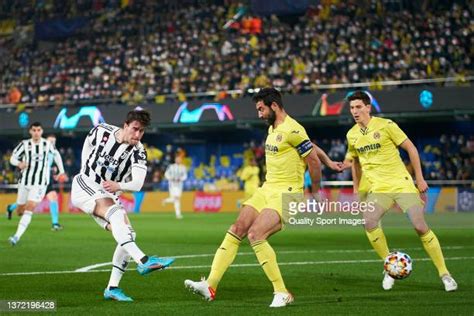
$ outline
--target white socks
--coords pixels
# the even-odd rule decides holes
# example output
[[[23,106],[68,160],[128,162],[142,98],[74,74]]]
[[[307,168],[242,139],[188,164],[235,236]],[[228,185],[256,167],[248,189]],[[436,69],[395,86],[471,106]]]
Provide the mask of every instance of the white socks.
[[[130,257],[126,250],[118,244],[113,255],[112,265],[113,264],[112,270],[107,288],[114,287],[118,287],[121,279],[128,265],[128,260],[129,262]]]
[[[15,232],[15,237],[19,240],[24,233],[28,227],[30,223],[32,218],[33,212],[25,210],[19,222],[16,233]]]
[[[135,232],[126,219],[126,212],[123,207],[116,205],[112,205],[107,211],[105,215],[105,219],[110,223],[112,229],[112,233],[114,238],[117,242],[119,246],[123,247],[126,252],[130,255],[137,264],[141,264],[141,260],[145,255],[138,247],[135,243]]]
[[[182,217],[181,210],[181,206],[180,199],[176,198],[174,201],[174,205],[176,217],[178,218]]]

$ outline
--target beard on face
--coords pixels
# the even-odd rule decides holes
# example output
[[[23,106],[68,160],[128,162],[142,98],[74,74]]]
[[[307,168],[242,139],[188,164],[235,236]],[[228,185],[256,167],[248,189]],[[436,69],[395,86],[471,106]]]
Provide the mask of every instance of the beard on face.
[[[275,111],[273,111],[270,107],[270,112],[268,118],[265,119],[267,123],[269,126],[274,124],[275,120],[276,120],[276,116]]]

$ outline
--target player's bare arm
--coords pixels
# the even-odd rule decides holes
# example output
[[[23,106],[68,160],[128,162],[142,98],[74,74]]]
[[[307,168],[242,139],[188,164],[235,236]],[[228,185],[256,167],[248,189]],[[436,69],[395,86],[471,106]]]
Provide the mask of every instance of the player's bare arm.
[[[320,189],[321,173],[321,163],[319,158],[318,157],[317,150],[314,150],[314,143],[313,145],[313,150],[304,158],[306,163],[308,166],[308,168],[312,182],[312,192],[313,192],[317,193]]]
[[[337,172],[341,172],[344,170],[339,162],[336,162],[330,159],[330,157],[319,147],[316,144],[312,143],[315,150],[320,161],[329,168]]]
[[[407,139],[400,144],[400,147],[405,150],[408,154],[415,173],[416,183],[418,190],[422,193],[426,192],[428,190],[428,186],[425,180],[424,179],[422,172],[421,164],[417,148],[415,146],[410,139],[407,138]]]

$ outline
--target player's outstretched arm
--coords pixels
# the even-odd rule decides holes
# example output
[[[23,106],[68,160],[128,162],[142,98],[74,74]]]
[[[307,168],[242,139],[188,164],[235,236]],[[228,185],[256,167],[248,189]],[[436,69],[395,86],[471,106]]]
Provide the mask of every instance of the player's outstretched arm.
[[[418,190],[422,193],[426,192],[428,190],[428,186],[425,180],[424,179],[422,172],[421,164],[417,148],[416,147],[412,142],[411,140],[407,138],[407,139],[400,144],[400,147],[405,150],[408,154],[415,173],[416,183]]]
[[[318,157],[317,150],[314,150],[314,143],[313,146],[313,150],[304,158],[306,163],[307,163],[312,183],[312,191],[313,193],[317,193],[320,189],[321,173],[321,163],[319,158]]]
[[[312,143],[313,147],[316,151],[318,157],[321,162],[329,168],[337,172],[342,172],[343,170],[341,166],[341,163],[333,161],[330,158],[321,148],[316,145],[317,144]]]

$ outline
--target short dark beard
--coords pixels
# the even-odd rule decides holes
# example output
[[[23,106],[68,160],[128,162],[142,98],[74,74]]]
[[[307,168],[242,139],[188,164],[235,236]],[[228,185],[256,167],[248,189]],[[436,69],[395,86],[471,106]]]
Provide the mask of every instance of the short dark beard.
[[[275,111],[273,111],[270,107],[270,112],[269,116],[266,120],[267,123],[270,127],[270,125],[273,126],[276,119],[276,115]]]

